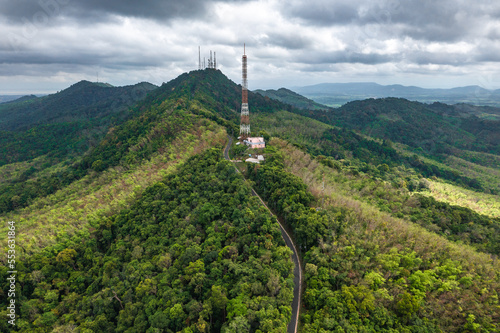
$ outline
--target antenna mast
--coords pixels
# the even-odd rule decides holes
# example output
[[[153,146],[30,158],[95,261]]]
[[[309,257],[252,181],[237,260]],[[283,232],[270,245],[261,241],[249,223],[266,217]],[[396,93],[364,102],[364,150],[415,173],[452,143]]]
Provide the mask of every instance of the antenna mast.
[[[247,64],[246,47],[244,43],[244,54],[242,57],[242,106],[241,110],[240,133],[240,139],[243,141],[249,137],[250,133],[249,111],[248,104],[248,93],[247,70]]]
[[[200,67],[202,67],[201,64],[201,49],[199,45],[199,70],[203,69]]]

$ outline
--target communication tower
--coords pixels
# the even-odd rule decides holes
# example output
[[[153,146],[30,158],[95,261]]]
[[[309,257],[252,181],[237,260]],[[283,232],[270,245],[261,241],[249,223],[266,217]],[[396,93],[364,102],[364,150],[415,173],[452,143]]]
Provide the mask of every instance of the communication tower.
[[[206,69],[217,69],[217,62],[216,58],[216,54],[215,50],[212,55],[212,50],[210,50],[210,55],[208,59],[207,60],[204,56],[202,62],[201,55],[201,48],[199,45],[199,64],[198,68],[199,70]]]
[[[244,53],[242,57],[242,105],[241,110],[240,133],[240,139],[243,141],[249,137],[250,133],[249,111],[248,102],[248,93],[247,70],[247,59],[245,47],[244,43]]]

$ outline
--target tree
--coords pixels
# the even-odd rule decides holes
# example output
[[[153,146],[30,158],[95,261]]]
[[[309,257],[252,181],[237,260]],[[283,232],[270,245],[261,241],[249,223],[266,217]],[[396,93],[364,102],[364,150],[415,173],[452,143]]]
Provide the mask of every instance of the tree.
[[[68,248],[63,250],[57,255],[56,260],[59,263],[65,265],[70,265],[76,270],[74,258],[76,257],[77,253],[74,249],[70,249]]]
[[[396,310],[399,315],[406,321],[408,321],[412,316],[412,315],[418,311],[420,307],[420,303],[418,299],[414,296],[407,292],[406,292],[401,295],[399,300],[396,305]]]
[[[243,316],[237,316],[222,328],[222,333],[234,333],[249,332],[250,330],[250,325],[247,319]]]

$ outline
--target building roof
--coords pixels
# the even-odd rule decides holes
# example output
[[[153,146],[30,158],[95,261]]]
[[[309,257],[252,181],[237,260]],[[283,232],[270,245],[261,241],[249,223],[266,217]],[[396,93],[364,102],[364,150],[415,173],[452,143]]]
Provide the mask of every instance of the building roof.
[[[255,163],[260,164],[259,160],[254,158],[249,158],[244,161],[246,162]]]
[[[264,138],[262,137],[248,137],[247,140],[250,143],[265,143]]]

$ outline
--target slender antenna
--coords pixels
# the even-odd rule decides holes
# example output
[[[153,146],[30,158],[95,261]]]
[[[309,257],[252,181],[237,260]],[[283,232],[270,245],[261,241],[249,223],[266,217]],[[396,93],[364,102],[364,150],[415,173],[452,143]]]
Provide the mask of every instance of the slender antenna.
[[[199,45],[199,68],[197,69],[201,70],[201,49]]]
[[[217,68],[216,61],[216,53],[214,50],[214,61],[213,68],[216,69]]]

